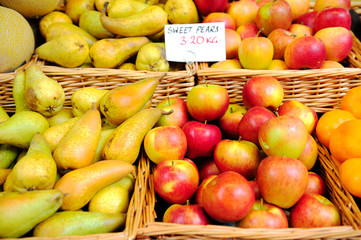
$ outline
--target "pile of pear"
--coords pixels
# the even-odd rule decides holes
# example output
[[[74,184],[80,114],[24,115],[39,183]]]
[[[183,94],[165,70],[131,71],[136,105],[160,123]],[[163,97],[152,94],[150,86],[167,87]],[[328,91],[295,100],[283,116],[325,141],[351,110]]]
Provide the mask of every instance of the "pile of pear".
[[[42,17],[39,22],[39,31],[46,41],[35,49],[35,53],[39,58],[63,67],[73,68],[78,67],[87,67],[138,70],[161,72],[183,70],[184,66],[174,62],[167,61],[165,52],[164,29],[165,24],[183,24],[198,23],[200,20],[196,6],[193,0],[66,0],[64,11],[53,11]]]
[[[160,108],[151,108],[151,100],[160,80],[166,74],[162,74],[157,78],[146,78],[108,90],[92,87],[79,88],[71,94],[71,107],[64,107],[64,89],[58,81],[44,74],[42,68],[33,61],[23,67],[16,71],[13,86],[13,96],[15,104],[15,112],[9,115],[0,105],[0,238],[16,238],[25,236],[48,237],[70,236],[123,231],[130,202],[133,196],[137,174],[137,165],[144,137],[153,127],[164,113]]]

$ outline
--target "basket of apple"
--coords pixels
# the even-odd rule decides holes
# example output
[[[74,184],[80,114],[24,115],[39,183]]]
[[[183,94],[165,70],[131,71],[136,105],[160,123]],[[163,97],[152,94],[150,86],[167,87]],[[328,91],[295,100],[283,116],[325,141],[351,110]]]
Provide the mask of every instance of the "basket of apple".
[[[242,104],[231,103],[231,98],[224,86],[207,83],[197,85],[188,92],[186,100],[176,99],[169,100],[166,109],[173,108],[173,113],[160,119],[153,129],[146,134],[143,143],[145,156],[142,163],[144,176],[147,180],[146,192],[143,200],[142,225],[136,234],[139,239],[159,238],[170,239],[285,239],[341,238],[360,237],[361,216],[358,203],[351,198],[339,198],[341,184],[330,177],[332,170],[325,169],[332,161],[315,134],[320,114],[310,107],[296,99],[287,99],[282,84],[276,78],[269,76],[260,76],[249,79],[238,94],[243,97]]]

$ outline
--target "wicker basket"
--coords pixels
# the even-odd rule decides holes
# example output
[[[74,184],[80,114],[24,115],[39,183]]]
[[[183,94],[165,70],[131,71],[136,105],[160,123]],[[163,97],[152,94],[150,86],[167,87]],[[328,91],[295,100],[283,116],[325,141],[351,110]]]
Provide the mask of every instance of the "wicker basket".
[[[283,86],[285,93],[285,100],[290,99],[294,99],[304,103],[318,112],[324,112],[332,108],[339,108],[339,104],[342,97],[348,89],[361,85],[361,42],[353,35],[354,42],[352,50],[346,60],[348,67],[341,69],[284,70],[280,71],[270,70],[226,69],[217,69],[209,68],[208,63],[200,63],[197,72],[197,84],[205,83],[222,85],[228,90],[232,103],[237,103],[242,104],[242,97],[240,91],[247,80],[255,76],[272,76],[278,79]]]

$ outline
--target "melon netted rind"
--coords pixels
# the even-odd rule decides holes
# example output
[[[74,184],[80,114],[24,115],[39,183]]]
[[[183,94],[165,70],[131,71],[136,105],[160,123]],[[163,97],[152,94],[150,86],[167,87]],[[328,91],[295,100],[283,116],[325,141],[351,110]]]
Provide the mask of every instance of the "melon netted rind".
[[[0,69],[0,73],[10,72],[13,71],[24,63],[30,60],[35,48],[35,39],[34,34],[30,25],[28,21],[20,14],[14,10],[0,6]]]
[[[26,18],[38,18],[52,11],[54,11],[59,4],[61,0],[0,0],[0,4],[3,6],[16,10]]]

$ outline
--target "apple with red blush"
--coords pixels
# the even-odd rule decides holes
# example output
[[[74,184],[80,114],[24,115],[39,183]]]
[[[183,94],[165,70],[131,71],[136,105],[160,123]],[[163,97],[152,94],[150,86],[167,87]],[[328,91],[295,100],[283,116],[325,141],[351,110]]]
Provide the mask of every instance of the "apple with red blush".
[[[235,21],[231,15],[225,12],[211,12],[203,19],[202,23],[209,23],[220,22],[224,22],[225,24],[225,28],[236,30],[236,25]]]
[[[168,223],[186,224],[191,225],[206,225],[211,223],[211,219],[209,217],[205,212],[202,207],[198,204],[189,204],[189,202],[185,203],[187,204],[174,204],[167,208],[163,216],[163,222]]]
[[[318,148],[317,144],[315,140],[311,134],[308,134],[306,145],[300,156],[297,159],[304,163],[307,169],[310,170],[313,168],[317,160],[318,156]]]
[[[308,183],[306,188],[305,193],[316,194],[323,195],[321,196],[326,196],[326,184],[322,177],[318,174],[314,172],[309,171],[308,174]]]
[[[170,126],[170,125],[182,127],[189,119],[189,115],[187,110],[186,103],[182,98],[176,97],[170,97],[172,98],[167,98],[160,101],[155,107],[160,108],[164,110],[164,112],[168,112],[173,111],[169,114],[166,114],[162,115],[156,124],[156,126]]]
[[[314,32],[312,28],[308,26],[303,24],[293,23],[288,30],[289,31],[297,37],[306,36],[313,36],[314,34]]]
[[[329,227],[333,227],[341,225],[341,216],[338,209],[329,199],[324,196],[317,194],[304,194],[290,211],[290,218],[291,226],[295,228],[310,228]]]
[[[197,161],[197,166],[199,171],[200,177],[200,181],[202,181],[207,177],[211,175],[217,175],[221,172],[220,171],[217,166],[212,155],[212,157],[198,158]]]
[[[296,19],[295,23],[302,24],[311,27],[313,30],[314,28],[314,19],[318,12],[314,10],[303,14]]]
[[[231,15],[235,20],[236,24],[236,28],[244,24],[253,23],[254,23],[257,11],[259,7],[257,2],[255,1],[257,0],[244,0],[240,1],[230,1],[225,11],[227,13]]]
[[[276,28],[278,29],[274,29],[267,37],[272,43],[274,47],[274,54],[273,59],[279,59],[283,60],[284,58],[284,53],[287,46],[287,45],[295,39],[296,35],[292,34],[293,33],[286,29]]]
[[[269,228],[273,229],[288,228],[289,226],[287,217],[283,209],[275,205],[268,203],[262,201],[264,200],[256,200],[253,206],[251,211],[241,220],[236,223],[236,227],[247,228]]]
[[[203,207],[203,193],[208,183],[215,178],[218,174],[216,175],[210,175],[205,178],[201,181],[201,183],[198,187],[194,195],[194,200],[193,198],[194,203],[198,204]]]
[[[314,31],[315,33],[324,28],[331,27],[343,27],[347,29],[348,30],[350,30],[352,21],[350,12],[346,8],[340,7],[327,7],[317,12],[314,21]]]
[[[261,199],[262,196],[261,196],[259,188],[257,181],[258,180],[249,180],[249,182],[255,194],[255,198],[256,200]]]
[[[211,13],[214,12],[224,12],[228,4],[228,0],[194,0],[194,2],[198,10],[201,14],[201,15],[206,16]]]
[[[156,193],[163,199],[167,202],[173,204],[183,204],[193,196],[196,191],[198,187],[199,181],[199,174],[197,169],[190,162],[183,160],[165,160],[157,165],[154,170],[153,175],[154,188]]]
[[[328,7],[342,7],[348,9],[346,10],[350,10],[351,8],[351,0],[316,0],[313,9],[316,11],[320,11],[325,8]]]
[[[302,14],[309,12],[310,8],[310,1],[308,0],[286,0],[290,5],[292,12],[292,20],[294,21],[298,19]]]
[[[225,36],[226,54],[226,59],[234,59],[238,57],[238,49],[241,43],[241,37],[239,33],[232,29],[225,28]]]
[[[239,135],[238,134],[238,125],[243,116],[247,111],[248,110],[244,107],[238,104],[232,103],[233,104],[229,104],[229,106],[226,112],[220,119],[218,123],[219,128],[221,129],[223,138],[236,139],[238,139]]]
[[[253,23],[244,24],[240,25],[236,30],[240,35],[241,36],[241,40],[244,40],[245,38],[252,37],[257,37],[258,35],[259,30],[256,24],[252,22]]]

